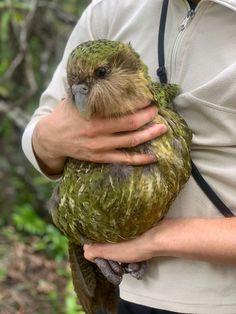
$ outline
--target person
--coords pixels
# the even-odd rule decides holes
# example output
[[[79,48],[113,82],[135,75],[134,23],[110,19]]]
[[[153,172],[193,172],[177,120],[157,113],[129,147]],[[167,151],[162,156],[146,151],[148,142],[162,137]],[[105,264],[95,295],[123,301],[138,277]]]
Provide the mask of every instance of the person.
[[[236,218],[224,218],[191,177],[170,208],[165,218],[153,228],[136,239],[116,244],[94,244],[84,246],[85,257],[93,262],[95,256],[127,263],[148,260],[148,269],[143,280],[138,281],[130,276],[125,275],[120,287],[121,306],[120,313],[166,313],[236,314]],[[99,163],[121,163],[138,165],[152,162],[151,157],[147,155],[138,155],[130,156],[121,152],[119,148],[139,144],[161,135],[167,130],[161,125],[154,125],[142,131],[138,129],[153,119],[157,110],[146,103],[140,103],[140,110],[129,116],[107,121],[97,118],[85,121],[66,97],[66,62],[69,54],[75,46],[84,41],[105,38],[130,43],[148,66],[151,78],[157,81],[156,70],[158,66],[157,49],[157,42],[162,0],[94,0],[87,8],[72,32],[65,49],[64,55],[48,87],[41,97],[39,106],[25,130],[22,140],[23,151],[36,169],[53,180],[59,179],[67,156]],[[174,105],[176,109],[185,119],[193,132],[192,147],[192,158],[206,180],[232,211],[236,215],[236,125],[236,0],[190,1],[181,1],[169,1],[165,35],[165,56],[168,81],[181,86],[181,93],[175,98]]]

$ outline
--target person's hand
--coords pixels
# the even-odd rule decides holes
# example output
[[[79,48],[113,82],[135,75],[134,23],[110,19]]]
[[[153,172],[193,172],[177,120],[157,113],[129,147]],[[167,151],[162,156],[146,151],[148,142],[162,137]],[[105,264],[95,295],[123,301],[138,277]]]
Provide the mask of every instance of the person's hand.
[[[154,257],[175,257],[232,265],[236,266],[236,252],[235,248],[236,240],[235,232],[236,228],[236,218],[211,218],[178,218],[172,219],[166,218],[162,220],[155,226],[140,236],[135,239],[115,244],[89,244],[84,245],[84,255],[86,259],[93,261],[97,258],[102,258],[107,260],[111,260],[122,263],[127,263],[138,262],[150,259]]]
[[[158,253],[158,235],[161,234],[162,230],[166,229],[165,225],[168,225],[168,220],[163,223],[163,221],[140,236],[136,238],[131,240],[113,244],[102,244],[98,243],[92,244],[84,244],[84,257],[88,260],[93,262],[97,258],[101,258],[118,262],[123,263],[132,263],[144,261],[148,260],[160,253]]]
[[[66,157],[71,157],[80,160],[85,160],[100,163],[118,163],[138,165],[139,164],[147,164],[156,161],[154,156],[146,154],[129,154],[118,149],[122,148],[133,147],[150,140],[164,133],[167,129],[165,125],[161,124],[155,124],[142,130],[136,130],[153,120],[157,113],[157,108],[153,106],[148,106],[148,103],[142,103],[138,104],[139,109],[136,113],[128,115],[124,117],[111,119],[93,118],[86,120],[81,117],[77,109],[69,101],[65,99],[58,104],[52,113],[40,120],[36,126],[33,135],[33,147],[36,155],[44,171],[48,174],[58,174],[62,172]]]

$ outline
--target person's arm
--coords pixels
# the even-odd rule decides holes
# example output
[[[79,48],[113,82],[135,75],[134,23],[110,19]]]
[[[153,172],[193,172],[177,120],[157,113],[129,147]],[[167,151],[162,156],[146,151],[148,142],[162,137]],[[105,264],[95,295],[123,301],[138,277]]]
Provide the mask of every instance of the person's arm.
[[[67,157],[71,157],[82,160],[105,163],[109,162],[114,163],[141,164],[149,163],[154,161],[154,157],[146,155],[129,155],[119,150],[119,148],[135,146],[146,141],[150,140],[163,133],[166,129],[164,125],[155,125],[139,132],[134,131],[149,122],[153,119],[156,113],[156,109],[152,107],[141,109],[147,106],[147,103],[140,103],[140,111],[132,115],[118,119],[111,119],[106,121],[101,119],[92,119],[89,121],[82,119],[75,107],[66,100],[62,101],[60,100],[66,97],[68,86],[66,76],[66,67],[69,53],[80,43],[89,40],[93,40],[99,37],[106,38],[107,28],[107,22],[100,23],[100,4],[92,3],[86,10],[74,29],[67,43],[63,57],[48,87],[41,97],[39,107],[35,112],[22,137],[22,147],[26,156],[36,169],[52,179],[58,179],[62,173],[65,161]],[[123,131],[128,133],[118,134]]]
[[[85,258],[92,261],[97,257],[113,260],[126,263],[142,261],[150,259],[154,257],[175,257],[227,264],[236,265],[236,218],[208,218],[204,219],[198,218],[187,218],[185,219],[164,219],[159,224],[148,231],[141,236],[133,240],[114,244],[96,244],[84,246],[84,254]]]
[[[114,119],[109,119],[93,118],[89,121],[82,118],[75,106],[66,100],[60,102],[53,111],[38,122],[33,132],[32,141],[33,149],[41,169],[47,176],[60,175],[63,169],[66,157],[71,157],[80,160],[84,160],[101,163],[121,163],[137,165],[150,163],[156,161],[154,156],[145,154],[128,154],[118,148],[133,147],[152,139],[160,135],[166,131],[166,126],[161,124],[155,124],[140,131],[135,130],[139,128],[152,120],[158,111],[154,106],[148,106],[148,108],[141,108],[147,106],[147,103],[142,103],[138,106],[140,110],[133,114],[125,117]]]

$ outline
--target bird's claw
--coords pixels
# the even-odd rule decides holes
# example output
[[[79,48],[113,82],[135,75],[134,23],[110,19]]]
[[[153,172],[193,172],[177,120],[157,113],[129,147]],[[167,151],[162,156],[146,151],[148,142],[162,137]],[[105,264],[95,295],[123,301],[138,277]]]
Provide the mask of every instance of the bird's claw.
[[[120,284],[122,280],[123,274],[124,273],[121,265],[117,262],[112,261],[103,259],[101,258],[96,258],[95,261],[96,264],[99,268],[102,273],[107,279],[110,282],[115,285],[119,285]]]
[[[135,263],[131,263],[124,265],[125,273],[128,273],[135,278],[139,280],[143,279],[147,266],[147,262],[145,261],[143,262]]]
[[[121,264],[117,262],[100,258],[96,258],[95,261],[96,264],[99,268],[102,273],[107,279],[110,282],[115,285],[119,285],[121,283],[123,276],[124,273],[130,274],[133,277],[139,280],[143,279],[147,266],[147,262],[132,263],[126,264]]]

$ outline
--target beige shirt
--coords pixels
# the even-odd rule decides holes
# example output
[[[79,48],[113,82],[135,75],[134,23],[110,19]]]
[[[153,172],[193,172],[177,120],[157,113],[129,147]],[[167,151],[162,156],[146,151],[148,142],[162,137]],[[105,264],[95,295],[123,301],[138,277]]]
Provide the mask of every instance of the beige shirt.
[[[179,84],[182,88],[182,93],[175,99],[175,107],[186,120],[193,131],[192,157],[207,181],[236,215],[236,49],[236,0],[201,0],[192,19],[185,18],[190,8],[186,0],[171,0],[169,4],[165,40],[166,64],[169,81]],[[151,77],[156,80],[156,70],[158,65],[157,52],[157,40],[162,0],[95,0],[85,12],[75,28],[67,44],[63,58],[57,69],[49,86],[42,96],[39,107],[35,112],[23,135],[22,144],[25,154],[36,168],[40,170],[32,150],[31,143],[32,132],[39,119],[51,112],[61,98],[65,96],[67,86],[65,72],[67,58],[70,51],[82,41],[100,38],[108,38],[130,43],[140,54],[143,60],[148,66]],[[144,280],[139,281],[126,275],[121,285],[121,297],[132,302],[183,313],[216,314],[236,314],[236,267],[232,267],[177,258],[157,258],[149,262],[149,268]],[[221,215],[201,191],[191,177],[168,212],[168,217],[216,217]]]

